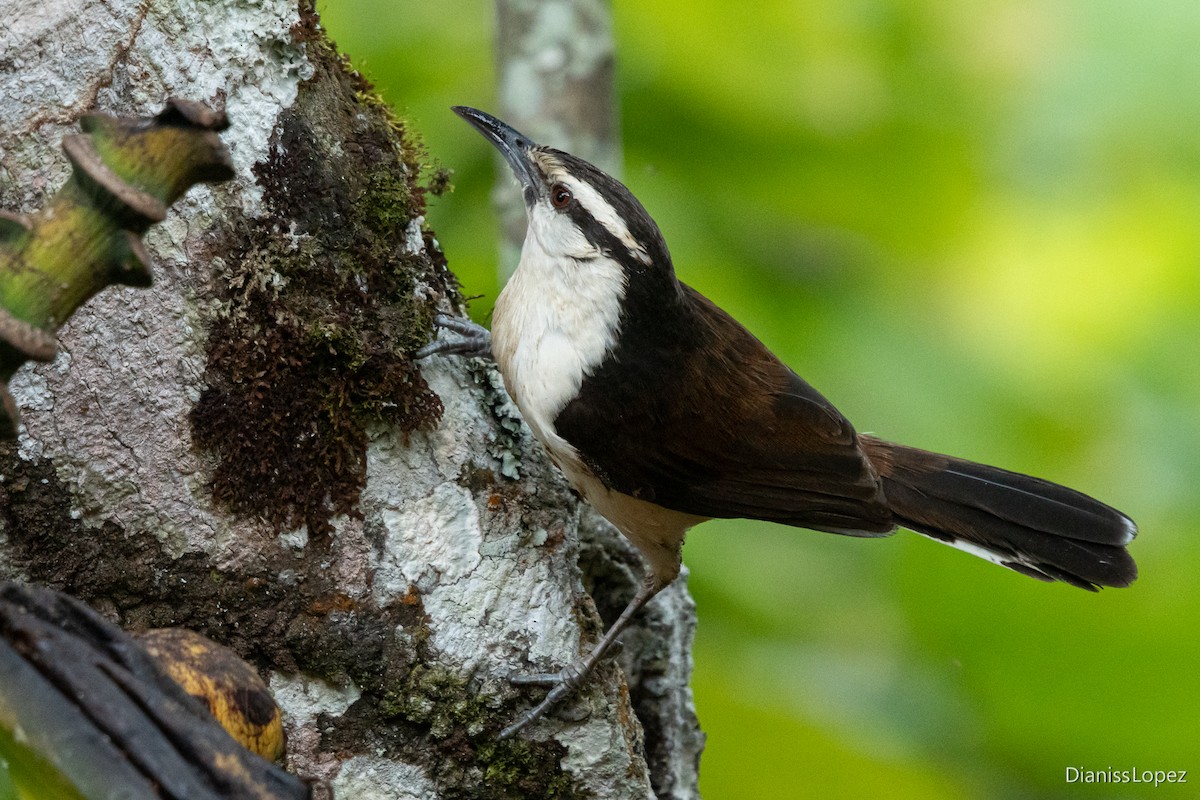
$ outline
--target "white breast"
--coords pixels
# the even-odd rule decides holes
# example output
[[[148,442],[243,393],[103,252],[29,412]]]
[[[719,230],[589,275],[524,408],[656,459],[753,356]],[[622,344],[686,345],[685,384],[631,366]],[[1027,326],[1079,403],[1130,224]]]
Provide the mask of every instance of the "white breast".
[[[572,482],[578,484],[579,461],[575,449],[557,434],[553,422],[564,407],[577,396],[585,376],[598,367],[615,344],[625,286],[624,272],[619,264],[604,257],[578,261],[566,256],[551,257],[531,230],[524,246],[520,264],[498,299],[493,316],[493,351],[508,391],[520,409],[528,425]]]
[[[704,518],[669,510],[607,488],[586,467],[575,448],[555,431],[554,422],[562,410],[578,395],[585,377],[593,372],[613,350],[619,333],[620,311],[626,288],[624,271],[619,263],[595,253],[564,216],[539,214],[535,208],[518,268],[498,299],[493,316],[492,349],[507,389],[533,432],[577,491],[639,548],[662,587],[678,575],[684,532]]]

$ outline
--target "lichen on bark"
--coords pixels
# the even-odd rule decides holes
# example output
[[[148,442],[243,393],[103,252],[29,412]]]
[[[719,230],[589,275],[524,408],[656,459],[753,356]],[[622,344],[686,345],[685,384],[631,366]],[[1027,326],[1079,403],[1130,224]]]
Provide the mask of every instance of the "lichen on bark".
[[[221,303],[210,332],[203,392],[191,415],[194,442],[216,456],[211,488],[218,503],[236,513],[263,517],[282,531],[306,525],[310,534],[328,535],[334,515],[355,513],[365,474],[368,425],[391,425],[407,432],[436,425],[443,409],[410,356],[431,335],[429,294],[417,293],[418,279],[440,281],[439,293],[455,297],[455,283],[430,233],[422,228],[426,188],[422,182],[421,147],[381,103],[373,99],[364,81],[328,52],[316,75],[302,86],[296,104],[282,113],[272,138],[268,159],[254,166],[265,212],[252,219],[234,219],[226,232],[212,286]]]

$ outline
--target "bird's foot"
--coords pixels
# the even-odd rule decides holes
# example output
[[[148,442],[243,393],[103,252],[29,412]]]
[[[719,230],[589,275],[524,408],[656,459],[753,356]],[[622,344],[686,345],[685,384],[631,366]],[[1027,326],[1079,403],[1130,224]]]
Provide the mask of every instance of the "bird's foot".
[[[435,328],[450,330],[463,338],[436,340],[418,349],[414,355],[416,359],[423,359],[435,355],[462,355],[470,357],[491,357],[491,334],[487,329],[468,319],[463,319],[443,314],[437,314],[433,321]]]
[[[622,650],[621,642],[615,642],[602,653],[594,652],[578,659],[557,673],[540,673],[510,676],[509,681],[515,686],[537,686],[550,687],[550,690],[540,703],[522,714],[511,724],[502,730],[499,735],[501,740],[510,738],[532,723],[544,716],[556,705],[578,689],[600,662],[611,659]]]
[[[500,740],[511,738],[529,725],[547,714],[551,709],[581,686],[591,670],[586,663],[588,659],[583,657],[557,673],[547,673],[528,675],[515,675],[510,678],[511,683],[518,686],[551,686],[550,690],[540,703],[518,716],[516,720],[499,733]]]

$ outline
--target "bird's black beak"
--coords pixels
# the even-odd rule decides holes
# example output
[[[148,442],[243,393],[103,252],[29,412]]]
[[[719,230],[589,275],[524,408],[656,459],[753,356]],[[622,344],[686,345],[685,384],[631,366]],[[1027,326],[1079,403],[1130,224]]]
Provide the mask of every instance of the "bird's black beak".
[[[487,113],[473,108],[462,106],[456,106],[451,109],[483,134],[501,153],[522,185],[524,197],[527,205],[531,205],[542,192],[542,183],[541,176],[531,160],[529,153],[536,145],[533,141],[502,121]]]

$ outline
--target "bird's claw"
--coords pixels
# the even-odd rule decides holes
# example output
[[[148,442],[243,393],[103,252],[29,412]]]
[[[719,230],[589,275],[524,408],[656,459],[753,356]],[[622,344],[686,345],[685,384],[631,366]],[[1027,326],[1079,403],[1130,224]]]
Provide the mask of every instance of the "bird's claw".
[[[437,314],[433,321],[435,328],[444,329],[458,334],[463,338],[435,340],[417,350],[413,356],[417,359],[423,359],[435,355],[462,355],[470,357],[487,357],[491,355],[491,334],[487,329],[468,319],[458,318],[443,314]]]
[[[516,720],[500,732],[498,739],[504,740],[514,736],[530,724],[544,716],[556,705],[574,691],[582,682],[586,675],[568,668],[557,674],[527,676],[531,678],[547,678],[552,687],[540,703],[518,716]],[[528,681],[522,685],[537,685],[539,681]],[[514,676],[511,681],[515,683],[522,683],[516,680],[519,676]]]
[[[509,683],[515,686],[537,686],[550,687],[550,690],[540,703],[522,714],[499,734],[500,739],[510,738],[533,722],[545,715],[556,705],[580,687],[591,673],[596,664],[612,659],[623,649],[621,641],[616,641],[597,660],[586,657],[581,658],[555,673],[516,674],[509,677]]]

